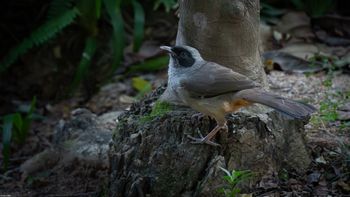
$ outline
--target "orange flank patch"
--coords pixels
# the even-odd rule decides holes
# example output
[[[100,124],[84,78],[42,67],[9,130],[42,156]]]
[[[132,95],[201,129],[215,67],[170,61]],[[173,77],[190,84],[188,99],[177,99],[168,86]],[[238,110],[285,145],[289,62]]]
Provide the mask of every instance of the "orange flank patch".
[[[238,110],[242,107],[245,107],[251,105],[251,102],[248,101],[243,99],[238,99],[240,100],[235,100],[231,102],[224,102],[224,107],[223,105],[225,112],[234,112]]]

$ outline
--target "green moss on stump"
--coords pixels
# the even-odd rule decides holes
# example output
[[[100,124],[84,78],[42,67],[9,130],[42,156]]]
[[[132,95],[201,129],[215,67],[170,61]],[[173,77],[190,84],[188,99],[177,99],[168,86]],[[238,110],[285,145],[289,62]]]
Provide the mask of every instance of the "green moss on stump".
[[[156,101],[154,105],[150,114],[146,115],[141,117],[140,121],[143,122],[147,122],[152,120],[157,117],[161,117],[165,114],[170,111],[172,111],[172,107],[170,103],[162,101]]]

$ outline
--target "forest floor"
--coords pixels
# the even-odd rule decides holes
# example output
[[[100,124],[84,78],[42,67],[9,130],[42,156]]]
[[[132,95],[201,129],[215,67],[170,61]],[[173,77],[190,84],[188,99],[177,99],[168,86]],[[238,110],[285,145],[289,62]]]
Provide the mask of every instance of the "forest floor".
[[[50,112],[46,117],[44,121],[34,122],[32,132],[25,145],[17,149],[11,156],[9,170],[0,177],[0,194],[15,196],[104,196],[106,191],[108,172],[108,168],[85,165],[78,160],[72,165],[60,165],[53,168],[41,169],[28,176],[24,177],[19,166],[25,161],[46,149],[50,149],[55,128],[60,119],[68,119],[72,110],[79,107],[75,99],[70,99],[50,107]],[[306,174],[298,174],[294,172],[284,171],[279,174],[279,182],[271,184],[267,187],[258,186],[252,191],[255,195],[272,196],[277,193],[283,196],[291,193],[322,196],[327,195],[336,196],[348,194],[350,190],[349,182],[350,164],[350,133],[349,126],[344,126],[345,122],[340,120],[330,121],[325,119],[332,111],[324,110],[320,111],[311,118],[310,122],[306,127],[307,145],[313,160]],[[328,75],[324,73],[319,73],[315,75],[289,74],[279,71],[271,71],[268,75],[270,90],[286,97],[307,101],[320,108],[320,106],[335,104],[345,106],[349,106],[349,98],[344,95],[335,94],[338,92],[350,92],[350,79],[350,75],[339,74],[332,78],[332,85],[325,86],[324,82],[328,79]],[[107,111],[122,111],[127,109],[133,99],[132,95],[126,95],[125,84],[117,83],[107,85],[90,100],[86,102],[83,106],[100,115]],[[158,85],[165,81],[165,73],[161,72],[153,76]]]

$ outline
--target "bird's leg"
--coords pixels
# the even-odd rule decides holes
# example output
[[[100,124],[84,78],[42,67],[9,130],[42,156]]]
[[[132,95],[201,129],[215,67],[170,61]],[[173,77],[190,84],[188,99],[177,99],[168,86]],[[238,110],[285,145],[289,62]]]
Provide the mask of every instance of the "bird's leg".
[[[217,133],[219,131],[222,129],[224,129],[226,132],[228,129],[226,123],[226,122],[223,124],[219,124],[213,129],[209,132],[209,134],[204,137],[200,136],[200,138],[196,138],[191,136],[187,136],[189,139],[194,140],[190,143],[197,144],[207,144],[215,146],[220,146],[220,145],[214,142],[210,141]]]

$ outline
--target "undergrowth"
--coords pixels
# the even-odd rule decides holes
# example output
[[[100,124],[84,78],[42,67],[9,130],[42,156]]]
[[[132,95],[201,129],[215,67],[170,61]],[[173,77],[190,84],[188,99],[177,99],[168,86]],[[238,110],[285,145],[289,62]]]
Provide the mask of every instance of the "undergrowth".
[[[318,60],[323,63],[323,66],[327,71],[326,79],[324,80],[322,84],[325,88],[325,96],[320,104],[319,114],[314,116],[310,120],[312,124],[317,125],[323,125],[335,122],[339,120],[338,108],[345,103],[350,101],[350,92],[343,92],[337,91],[333,89],[333,82],[334,78],[339,71],[339,67],[337,64],[338,61],[331,57],[323,56],[319,56],[321,55],[313,57],[311,62]],[[350,121],[339,121],[339,128],[344,129],[348,126],[350,126]]]
[[[252,173],[248,170],[241,171],[239,170],[232,170],[231,172],[226,169],[220,167],[220,168],[226,175],[222,177],[226,182],[227,183],[224,187],[220,188],[219,189],[218,191],[223,194],[227,197],[234,197],[238,196],[241,192],[241,189],[237,185],[243,182],[252,177]]]

